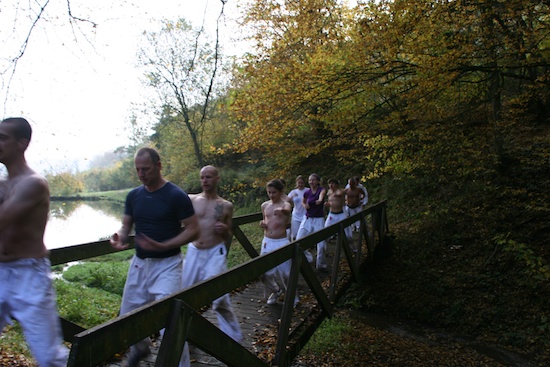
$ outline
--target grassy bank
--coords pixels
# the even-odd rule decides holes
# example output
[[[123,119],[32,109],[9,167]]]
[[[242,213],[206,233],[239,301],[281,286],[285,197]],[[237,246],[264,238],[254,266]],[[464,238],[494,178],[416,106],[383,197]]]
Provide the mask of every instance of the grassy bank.
[[[117,201],[124,202],[126,196],[131,189],[123,189],[121,190],[117,190],[97,192],[91,192],[81,193],[76,197],[87,198],[93,198],[101,200],[112,200]]]

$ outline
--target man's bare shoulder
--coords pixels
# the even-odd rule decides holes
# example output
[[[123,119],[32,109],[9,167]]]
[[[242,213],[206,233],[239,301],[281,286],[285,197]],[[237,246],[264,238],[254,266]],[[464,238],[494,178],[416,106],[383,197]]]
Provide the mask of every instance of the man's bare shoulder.
[[[38,193],[43,193],[47,192],[49,195],[49,187],[47,179],[43,176],[37,173],[33,172],[34,173],[22,176],[15,179],[8,179],[6,182],[7,185],[12,192],[16,191]]]
[[[232,207],[235,205],[232,202],[223,198],[218,196],[217,200],[219,201],[217,202],[221,202],[224,206],[230,207]]]
[[[203,193],[199,193],[197,194],[188,194],[189,197],[192,201],[204,199],[204,197]]]

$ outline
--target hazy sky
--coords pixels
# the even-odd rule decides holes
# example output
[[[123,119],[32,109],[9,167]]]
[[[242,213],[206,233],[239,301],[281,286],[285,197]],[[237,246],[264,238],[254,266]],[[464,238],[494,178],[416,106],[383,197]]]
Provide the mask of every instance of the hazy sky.
[[[86,160],[129,143],[126,129],[132,109],[131,103],[139,103],[146,97],[145,88],[139,81],[140,73],[135,67],[137,44],[140,33],[146,29],[158,30],[159,19],[167,18],[174,20],[182,16],[198,27],[206,18],[207,28],[212,31],[221,9],[221,0],[137,0],[133,1],[89,0],[70,0],[72,16],[89,19],[97,24],[94,28],[88,23],[79,23],[80,29],[68,26],[66,0],[49,0],[46,16],[34,31],[24,55],[18,65],[6,95],[10,72],[3,73],[0,93],[3,117],[22,116],[29,120],[34,130],[33,139],[27,153],[29,164],[43,172],[48,171],[58,172],[76,167],[85,168]],[[31,16],[28,10],[16,8],[23,6],[18,0],[4,0],[0,13],[0,39],[2,50],[0,54],[0,71],[6,70],[9,60],[16,55],[29,30]],[[238,36],[239,30],[232,25],[231,18],[235,16],[238,0],[227,0],[225,10],[228,17],[222,32],[226,35]],[[231,49],[232,45],[226,42],[225,49]]]

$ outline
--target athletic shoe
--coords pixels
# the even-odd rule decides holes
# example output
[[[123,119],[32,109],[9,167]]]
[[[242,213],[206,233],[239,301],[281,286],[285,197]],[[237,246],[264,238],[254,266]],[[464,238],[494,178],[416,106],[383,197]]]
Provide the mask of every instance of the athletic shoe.
[[[268,305],[272,305],[276,303],[278,299],[282,294],[283,293],[282,289],[279,289],[279,291],[273,293],[268,297],[267,302]]]
[[[151,352],[149,346],[145,346],[143,342],[139,342],[131,347],[130,351],[127,355],[125,359],[121,364],[121,367],[137,367],[140,360],[145,357]]]

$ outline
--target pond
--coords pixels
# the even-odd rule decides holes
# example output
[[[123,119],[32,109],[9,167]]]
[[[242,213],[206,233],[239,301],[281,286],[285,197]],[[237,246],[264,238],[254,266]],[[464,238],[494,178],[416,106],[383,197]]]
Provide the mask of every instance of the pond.
[[[101,200],[96,201],[51,201],[50,208],[50,213],[44,237],[44,241],[48,249],[57,248],[98,241],[107,238],[120,228],[124,204],[119,202]]]

